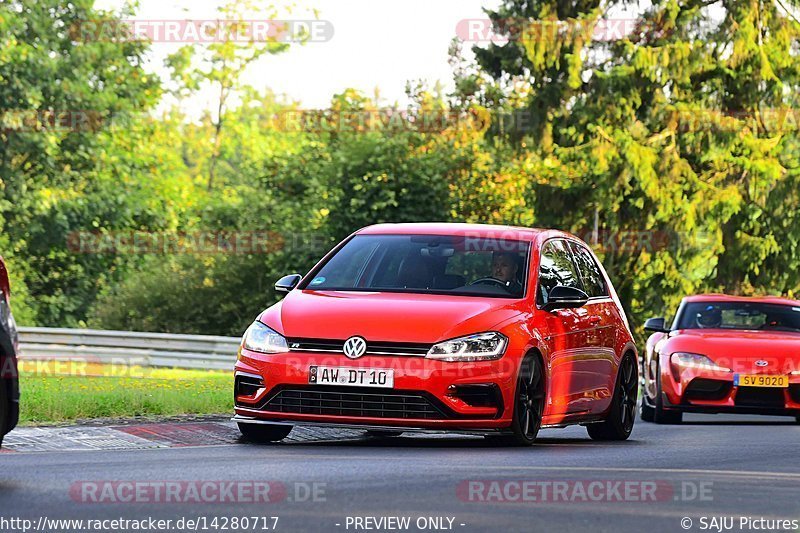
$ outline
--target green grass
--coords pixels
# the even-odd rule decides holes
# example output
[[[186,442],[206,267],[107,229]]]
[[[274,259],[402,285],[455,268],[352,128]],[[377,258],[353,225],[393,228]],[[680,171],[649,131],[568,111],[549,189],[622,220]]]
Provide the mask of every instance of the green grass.
[[[22,372],[20,376],[21,400],[20,423],[28,425],[98,418],[121,418],[139,416],[165,416],[189,414],[227,414],[233,411],[233,378],[231,373],[199,371],[148,369],[144,377],[98,377],[63,375],[47,375]]]

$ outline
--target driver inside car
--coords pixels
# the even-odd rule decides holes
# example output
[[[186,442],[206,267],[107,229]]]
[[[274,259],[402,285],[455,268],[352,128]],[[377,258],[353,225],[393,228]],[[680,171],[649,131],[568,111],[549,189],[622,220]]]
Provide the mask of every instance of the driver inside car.
[[[711,305],[698,314],[696,321],[700,329],[717,329],[721,327],[722,323],[722,313],[720,309]]]
[[[516,294],[521,293],[522,289],[518,276],[519,270],[519,259],[518,255],[510,252],[496,252],[493,254],[492,267],[492,277],[497,280],[503,282],[504,286],[509,293]]]

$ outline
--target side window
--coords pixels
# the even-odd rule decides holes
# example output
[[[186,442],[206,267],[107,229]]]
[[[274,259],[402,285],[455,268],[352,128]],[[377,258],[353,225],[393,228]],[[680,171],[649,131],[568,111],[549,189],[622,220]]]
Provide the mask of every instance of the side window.
[[[576,243],[570,243],[585,289],[590,298],[608,296],[608,292],[605,281],[600,269],[592,255],[585,247]]]
[[[581,283],[566,242],[562,240],[553,240],[546,243],[542,250],[540,259],[537,301],[539,305],[545,304],[550,291],[555,287],[559,285],[578,288],[582,288]]]

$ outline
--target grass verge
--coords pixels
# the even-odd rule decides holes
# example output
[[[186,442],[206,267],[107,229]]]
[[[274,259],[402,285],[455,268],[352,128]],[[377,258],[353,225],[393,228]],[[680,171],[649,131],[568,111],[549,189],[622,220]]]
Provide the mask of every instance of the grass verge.
[[[23,366],[20,373],[21,403],[20,423],[26,425],[98,418],[120,418],[142,416],[159,416],[232,413],[233,407],[232,393],[233,381],[231,373],[170,369],[146,369],[123,376],[116,376],[111,372],[100,372],[98,376],[76,375],[57,375],[26,372]]]

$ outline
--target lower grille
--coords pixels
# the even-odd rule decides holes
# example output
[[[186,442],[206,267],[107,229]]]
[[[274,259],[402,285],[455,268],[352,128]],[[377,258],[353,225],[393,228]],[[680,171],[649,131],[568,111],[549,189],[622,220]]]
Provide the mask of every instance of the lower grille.
[[[797,403],[800,403],[800,384],[796,384],[794,385],[790,385],[789,392],[790,390],[790,395],[793,401]]]
[[[456,385],[450,387],[448,393],[453,396],[461,400],[468,405],[475,407],[492,407],[499,408],[502,404],[502,396],[497,386],[493,384],[476,384],[472,385]]]
[[[781,408],[785,406],[785,402],[784,389],[780,388],[752,387],[742,387],[737,390],[735,401],[735,406],[750,407],[772,407]]]
[[[257,377],[244,374],[237,374],[235,378],[235,396],[254,396],[260,389],[264,387],[263,380]]]
[[[730,393],[732,386],[731,382],[727,382],[700,378],[696,378],[689,383],[685,394],[687,399],[692,400],[719,400],[724,398]]]
[[[422,395],[411,392],[395,391],[380,392],[338,388],[326,389],[310,389],[292,388],[281,390],[266,402],[264,409],[268,411],[301,414],[381,418],[414,419],[443,419],[450,418],[430,400]]]

